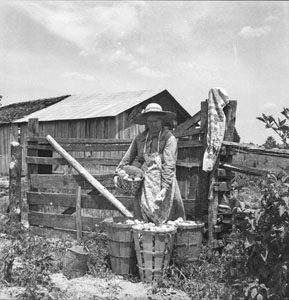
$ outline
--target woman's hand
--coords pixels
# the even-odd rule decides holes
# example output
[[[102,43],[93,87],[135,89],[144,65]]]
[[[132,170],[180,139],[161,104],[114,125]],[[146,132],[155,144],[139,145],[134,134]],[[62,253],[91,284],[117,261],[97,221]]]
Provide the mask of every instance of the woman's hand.
[[[156,201],[161,202],[163,201],[166,195],[166,189],[164,188],[157,194],[156,199]]]

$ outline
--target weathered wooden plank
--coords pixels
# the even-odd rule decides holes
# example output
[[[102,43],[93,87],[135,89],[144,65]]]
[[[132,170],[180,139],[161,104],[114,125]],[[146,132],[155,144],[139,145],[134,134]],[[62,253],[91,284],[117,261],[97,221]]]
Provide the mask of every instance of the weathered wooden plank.
[[[229,141],[234,141],[235,133],[236,112],[237,106],[237,101],[230,101],[228,105],[224,108],[224,112],[226,116],[226,130],[224,136],[224,140]],[[233,160],[233,155],[232,151],[226,151],[225,155],[223,151],[222,150],[220,154],[222,157],[222,161],[230,164]],[[227,170],[228,180],[231,181],[234,175],[233,171],[228,169]],[[225,148],[222,145],[221,149]]]
[[[53,193],[29,192],[27,192],[27,203],[30,205],[34,204],[46,206],[76,207],[75,198],[77,194]],[[115,207],[106,200],[103,196],[99,195],[92,194],[88,195],[83,193],[81,196],[81,206],[82,208],[111,210],[115,210]],[[183,199],[186,214],[194,216],[195,210],[196,199]],[[135,201],[134,197],[124,196],[118,196],[117,198],[129,211],[133,211],[133,201]]]
[[[237,101],[234,101],[230,100],[230,101],[226,107],[224,108],[224,112],[226,116],[226,130],[224,136],[224,140],[229,141],[233,141],[234,137],[235,126],[236,118]]]
[[[195,167],[197,168],[201,167],[201,161],[199,159],[195,159],[195,161],[191,161],[193,159],[190,159],[190,161],[179,160],[177,160],[176,165],[180,167],[191,168]]]
[[[51,238],[56,238],[64,240],[71,239],[75,239],[76,237],[76,232],[75,230],[71,230],[57,229],[44,227],[34,226],[30,224],[29,227],[29,232],[30,232],[37,235],[42,236],[48,239]]]
[[[76,230],[76,220],[75,216],[64,215],[45,213],[36,212],[32,211],[28,211],[28,218],[29,224],[34,225],[49,227],[55,228],[72,230]],[[95,224],[99,223],[99,222],[104,219],[100,218],[81,216],[82,222],[83,230],[87,231],[94,230],[95,228]]]
[[[38,136],[39,134],[39,126],[38,119],[34,119],[29,119],[28,124],[28,134],[31,136]],[[36,165],[32,165],[32,164],[28,167],[27,172],[28,179],[30,179],[30,174],[33,174],[38,173],[38,166]],[[27,156],[38,156],[38,150],[35,148],[29,148],[31,149],[27,149]],[[31,144],[33,146],[37,147],[37,141],[33,141],[28,144]]]
[[[86,158],[77,158],[77,161],[84,166],[91,165],[96,164],[94,165],[107,166],[115,166],[115,167],[119,164],[120,160],[118,159],[106,158],[98,159],[100,158],[88,157]],[[67,165],[67,163],[65,159],[59,158],[54,158],[34,157],[26,157],[26,162],[29,164],[41,164],[54,165],[52,164],[59,165]],[[190,159],[186,161],[184,160],[177,160],[177,166],[185,167],[189,168],[196,167],[200,167],[201,163],[199,159],[197,158],[188,158]]]
[[[289,150],[285,149],[277,149],[275,148],[271,149],[267,149],[264,147],[246,144],[231,142],[227,141],[223,141],[223,143],[222,144],[230,149],[236,150],[236,151],[244,153],[252,153],[260,155],[272,156],[276,156],[284,158],[289,158]]]
[[[199,202],[197,203],[198,211],[197,213],[199,217],[200,216],[207,213],[208,206],[208,202],[209,180],[209,174],[208,172],[204,172],[201,167],[201,169],[199,173],[199,179],[198,196]],[[200,141],[203,145],[200,156],[202,157],[202,163],[204,154],[207,144],[206,145],[207,125],[207,102],[203,101],[202,103],[201,101],[201,129],[202,133],[200,136]]]
[[[102,144],[63,144],[61,145],[64,150],[69,151],[81,152],[82,151],[125,151],[129,148],[129,144],[120,144],[104,143]],[[42,144],[44,145],[31,144],[33,145],[28,144],[26,149],[41,150],[53,150],[52,146]]]
[[[9,170],[9,207],[11,215],[12,220],[16,221],[20,221],[20,215],[17,211],[17,205],[19,205],[21,211],[22,209],[21,184],[22,157],[22,151],[21,147],[19,143],[15,141],[11,142],[11,160]]]
[[[76,209],[75,207],[69,207],[63,211],[62,214],[69,215],[71,215],[75,213]]]
[[[67,144],[125,144],[129,145],[131,143],[132,139],[107,139],[95,138],[97,139],[89,138],[80,138],[82,139],[76,138],[55,138],[55,139],[58,143],[62,145]],[[26,141],[30,141],[34,142],[36,141],[40,144],[44,144],[48,145],[47,139],[44,137],[38,137],[28,136]]]
[[[77,158],[77,161],[83,165],[90,165],[95,164],[99,165],[116,166],[120,163],[120,159],[109,158],[101,159],[93,157],[85,157],[83,158]],[[31,164],[41,164],[54,165],[52,164],[59,165],[66,165],[68,164],[66,160],[62,158],[50,158],[38,157],[34,157],[30,156],[32,157],[26,157],[26,163]]]
[[[240,165],[234,164],[224,163],[220,163],[220,168],[222,168],[236,172],[252,175],[259,176],[263,176],[269,173],[271,172],[268,170],[264,170],[253,168],[248,167]]]
[[[178,146],[179,150],[181,148],[198,148],[203,146],[199,141],[195,141],[190,139],[186,140],[179,140],[178,142]]]
[[[76,222],[77,236],[77,240],[80,241],[82,236],[82,225],[81,202],[81,187],[78,187],[76,195]]]
[[[31,187],[39,189],[75,189],[78,185],[85,189],[89,189],[93,188],[91,184],[86,181],[82,176],[78,175],[71,175],[49,174],[31,174]],[[105,174],[93,175],[99,182],[107,188],[114,188],[113,177],[113,173],[108,173],[110,174]]]
[[[76,194],[56,193],[27,192],[27,204],[35,204],[47,206],[76,207],[75,202]],[[81,197],[81,207],[83,208],[113,210],[115,210],[115,207],[101,195],[92,194],[88,195],[84,193]],[[117,198],[129,211],[133,209],[132,205],[133,197],[125,196],[119,197],[118,195]]]
[[[175,137],[180,138],[178,137],[191,136],[196,135],[201,133],[201,129],[199,128],[190,128],[186,130],[178,133],[176,133],[178,132],[174,133]]]
[[[34,119],[29,119],[28,122],[27,134],[30,136],[32,136],[37,137],[39,134],[39,123],[37,118],[32,118]],[[31,184],[31,175],[33,174],[37,174],[38,172],[38,165],[35,164],[31,164],[27,166],[27,172],[28,184],[29,190],[33,190],[33,188]],[[38,156],[38,150],[34,149],[27,149],[27,156]],[[31,144],[32,145],[37,146],[38,142],[37,141],[33,141],[31,142],[27,142],[27,144]],[[38,210],[37,206],[30,206],[30,209],[33,210]],[[34,188],[34,191],[38,190]]]
[[[103,143],[94,143],[90,144],[86,143],[68,144],[61,144],[61,145],[65,150],[74,151],[126,151],[131,143],[119,143],[117,139],[113,140],[111,140],[107,139],[107,141],[102,139]],[[202,147],[202,144],[200,143],[190,139],[191,140],[179,140],[178,143],[178,148],[181,148]],[[51,145],[42,143],[44,144],[29,145],[28,144],[27,149],[47,150],[53,150],[53,147]],[[28,141],[36,141],[39,139],[37,138],[27,138]],[[185,136],[190,135],[190,132],[186,132]],[[198,129],[197,132],[198,134]]]
[[[174,133],[179,134],[180,134],[185,131],[191,127],[196,125],[200,120],[201,115],[200,111],[196,113],[196,114],[186,121],[178,126],[176,128]]]

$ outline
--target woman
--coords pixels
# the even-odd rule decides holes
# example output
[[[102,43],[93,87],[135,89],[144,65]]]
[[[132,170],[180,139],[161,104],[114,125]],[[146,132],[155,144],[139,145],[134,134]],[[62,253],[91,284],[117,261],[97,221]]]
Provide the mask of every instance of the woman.
[[[174,220],[180,217],[185,218],[184,207],[176,178],[175,171],[177,156],[177,141],[171,132],[164,125],[171,124],[174,119],[176,119],[176,114],[168,111],[163,111],[161,105],[154,103],[147,105],[143,112],[134,118],[135,124],[146,125],[146,130],[138,135],[132,142],[116,170],[116,175],[125,165],[132,165],[142,169],[145,177],[141,188],[136,196],[134,203],[134,217],[159,224],[170,220]],[[115,176],[115,182],[117,185],[117,179]]]

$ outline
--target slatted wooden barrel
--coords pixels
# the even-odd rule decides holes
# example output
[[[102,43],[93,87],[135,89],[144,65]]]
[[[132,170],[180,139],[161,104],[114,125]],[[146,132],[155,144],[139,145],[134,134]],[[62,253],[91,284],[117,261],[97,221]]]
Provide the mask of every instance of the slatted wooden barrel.
[[[192,260],[196,260],[199,256],[201,251],[203,237],[203,233],[204,223],[198,223],[187,221],[184,223],[182,223],[177,226],[176,238],[175,242],[174,253],[175,258],[184,259],[184,258]]]
[[[125,275],[126,274],[133,274],[137,273],[136,256],[132,231],[132,224],[128,224],[122,223],[129,218],[116,217],[111,220],[105,220],[105,226],[107,235],[108,243],[108,249],[112,271],[117,274]]]
[[[158,232],[139,229],[135,228],[137,226],[133,226],[133,232],[139,272],[140,277],[142,281],[147,282],[151,282],[160,280],[164,276],[169,265],[174,244],[176,230],[174,227],[171,231],[165,232]]]

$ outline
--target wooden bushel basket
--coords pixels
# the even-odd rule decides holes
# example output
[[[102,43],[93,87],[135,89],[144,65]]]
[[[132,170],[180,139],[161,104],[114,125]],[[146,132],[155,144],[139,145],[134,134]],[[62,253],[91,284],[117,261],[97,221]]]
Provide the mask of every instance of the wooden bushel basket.
[[[144,230],[133,228],[133,232],[139,272],[140,277],[142,281],[146,282],[150,282],[157,281],[163,277],[169,265],[173,248],[176,229],[169,231],[164,232],[160,232]]]
[[[192,260],[196,260],[200,255],[203,237],[203,231],[204,223],[198,223],[200,224],[182,225],[178,225],[177,228],[175,244],[174,250],[174,254],[175,258],[184,259],[184,258]]]
[[[121,217],[114,217],[112,222],[104,221],[107,235],[108,243],[108,251],[109,253],[111,266],[113,273],[124,275],[127,274],[135,274],[137,271],[136,260],[136,256],[132,231],[132,224],[118,224],[118,222],[123,222],[129,218]]]

